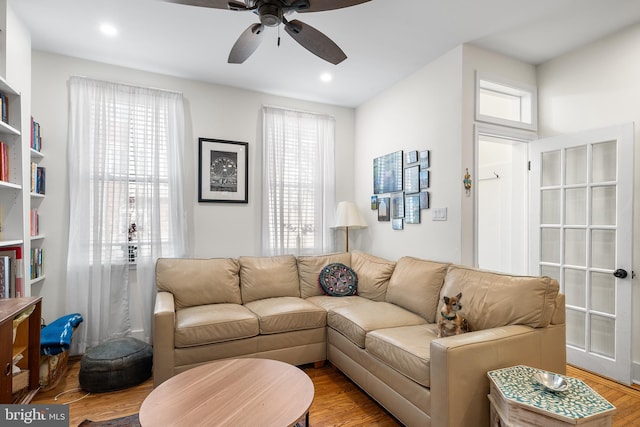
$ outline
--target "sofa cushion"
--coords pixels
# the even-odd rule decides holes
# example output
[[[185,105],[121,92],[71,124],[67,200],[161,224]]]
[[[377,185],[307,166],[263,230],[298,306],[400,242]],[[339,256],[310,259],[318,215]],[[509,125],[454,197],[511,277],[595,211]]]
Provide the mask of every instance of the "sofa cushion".
[[[559,290],[559,286],[557,281],[548,277],[517,276],[473,269],[461,266],[450,266],[447,273],[440,297],[452,295],[462,292],[462,307],[461,314],[468,320],[471,330],[481,330],[503,326],[519,324],[535,328],[548,326],[555,308],[556,300]]]
[[[341,263],[333,263],[324,267],[321,272],[318,279],[320,285],[324,293],[330,296],[341,297],[355,295],[357,291],[358,278],[354,270],[347,266]]]
[[[448,264],[435,262],[409,257],[403,257],[397,261],[387,289],[386,301],[403,307],[423,317],[430,323],[434,323],[438,306],[440,290],[443,284]]]
[[[213,304],[187,308],[176,311],[175,347],[189,347],[253,337],[259,334],[259,324],[257,316],[244,306],[237,304]]]
[[[318,306],[323,308],[327,311],[336,308],[346,306],[371,302],[371,300],[355,295],[351,296],[347,296],[338,298],[325,295],[320,296],[315,296],[307,298],[306,300]]]
[[[157,260],[156,269],[156,286],[159,291],[166,291],[173,294],[177,309],[207,304],[226,303],[232,303],[241,304],[241,296],[239,284],[239,264],[237,260],[229,258],[213,259],[178,259],[162,258]]]
[[[307,298],[313,296],[323,295],[323,292],[318,282],[319,275],[324,267],[332,263],[341,263],[351,267],[351,253],[338,253],[315,256],[298,256],[297,261],[301,298]]]
[[[402,374],[425,387],[430,387],[430,345],[432,340],[437,338],[437,324],[426,324],[414,326],[407,326],[385,329],[379,329],[366,334],[365,345],[367,352]]]
[[[289,255],[285,256],[261,257],[239,257],[240,271],[240,286],[242,298],[242,302],[245,304],[249,302],[267,298],[284,297],[300,297],[300,290],[296,257]]]
[[[358,276],[358,295],[374,301],[384,301],[390,278],[394,270],[395,263],[375,256],[358,251],[351,252],[351,268],[353,268]]]
[[[368,332],[379,329],[402,326],[417,325],[426,323],[425,319],[401,307],[385,302],[376,302],[372,301],[368,303],[345,306],[333,309],[328,312],[327,321],[328,326],[338,331],[361,348],[365,348],[365,337]]]
[[[252,311],[258,317],[260,329],[260,334],[273,334],[292,331],[326,327],[326,310],[311,303],[303,299],[294,297],[280,297],[278,298],[271,298],[254,301],[245,304],[245,307]]]

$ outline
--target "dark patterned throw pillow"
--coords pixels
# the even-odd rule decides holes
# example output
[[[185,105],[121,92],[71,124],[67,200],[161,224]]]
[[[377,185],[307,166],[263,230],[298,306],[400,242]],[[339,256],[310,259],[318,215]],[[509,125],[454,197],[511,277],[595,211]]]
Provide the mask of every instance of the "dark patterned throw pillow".
[[[333,263],[324,267],[320,273],[319,278],[319,283],[325,294],[332,296],[346,296],[355,295],[357,291],[357,285],[358,281],[356,272],[349,267],[341,263]]]

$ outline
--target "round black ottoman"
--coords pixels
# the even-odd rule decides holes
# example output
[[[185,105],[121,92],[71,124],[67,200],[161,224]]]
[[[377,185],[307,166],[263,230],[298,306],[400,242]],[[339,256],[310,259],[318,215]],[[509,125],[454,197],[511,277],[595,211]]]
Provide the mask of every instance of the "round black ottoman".
[[[91,348],[82,356],[80,364],[79,381],[81,388],[87,391],[100,393],[118,390],[130,387],[143,382],[152,375],[152,349],[149,344],[131,337],[123,338],[113,339]]]

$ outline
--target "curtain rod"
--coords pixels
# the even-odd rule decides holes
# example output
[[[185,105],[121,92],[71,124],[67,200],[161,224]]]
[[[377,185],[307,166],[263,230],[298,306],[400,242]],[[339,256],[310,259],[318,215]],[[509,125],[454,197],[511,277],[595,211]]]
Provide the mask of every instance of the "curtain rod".
[[[78,78],[100,82],[116,84],[128,87],[134,88],[138,88],[154,90],[159,91],[176,94],[183,96],[182,92],[158,88],[143,86],[138,86],[130,83],[126,83],[114,81],[99,79],[89,77],[85,76],[73,75],[69,78]]]

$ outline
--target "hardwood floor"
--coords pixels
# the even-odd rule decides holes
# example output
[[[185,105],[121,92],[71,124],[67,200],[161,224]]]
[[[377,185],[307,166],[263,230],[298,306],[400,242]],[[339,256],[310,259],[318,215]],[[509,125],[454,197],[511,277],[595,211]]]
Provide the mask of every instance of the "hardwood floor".
[[[385,427],[402,425],[371,399],[333,366],[328,363],[322,368],[304,367],[305,372],[311,377],[315,387],[316,397],[310,411],[310,425],[314,427],[323,426],[339,426],[343,427],[372,426]],[[70,404],[70,426],[76,426],[86,419],[95,421],[111,419],[137,413],[142,402],[152,389],[152,381],[148,380],[141,385],[118,392],[95,394],[88,394],[78,388],[79,358],[72,358],[69,363],[69,370],[56,389],[38,394],[32,403],[42,404],[51,403]],[[617,407],[613,425],[617,427],[640,426],[640,386],[627,387],[570,366],[567,366],[567,374],[582,380]]]

